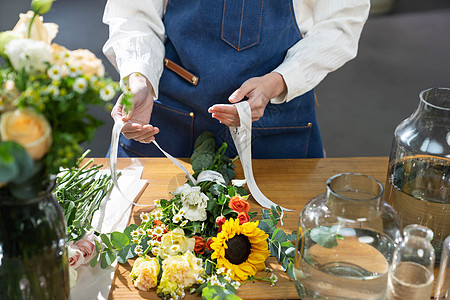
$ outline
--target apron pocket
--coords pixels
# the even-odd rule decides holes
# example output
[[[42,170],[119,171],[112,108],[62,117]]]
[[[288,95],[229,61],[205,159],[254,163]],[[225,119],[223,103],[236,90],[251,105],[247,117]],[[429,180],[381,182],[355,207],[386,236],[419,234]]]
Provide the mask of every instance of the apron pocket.
[[[232,47],[238,51],[241,51],[249,48],[259,43],[264,0],[249,1],[241,0],[224,0],[223,17],[222,22],[221,39]]]
[[[160,133],[155,136],[158,143],[162,148],[174,157],[188,157],[192,154],[193,142],[194,113],[186,109],[167,105],[157,100],[154,103],[154,105],[150,123],[160,129]]]
[[[310,138],[312,127],[312,123],[308,123],[304,125],[292,126],[264,127],[253,127],[252,132],[252,154],[254,159],[263,158],[303,158],[307,157]]]

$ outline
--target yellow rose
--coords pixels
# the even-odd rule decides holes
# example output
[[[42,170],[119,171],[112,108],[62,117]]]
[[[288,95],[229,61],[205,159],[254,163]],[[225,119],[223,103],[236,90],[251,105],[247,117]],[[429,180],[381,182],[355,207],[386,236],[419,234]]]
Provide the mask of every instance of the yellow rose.
[[[184,233],[183,229],[179,228],[174,229],[174,230],[163,235],[161,241],[159,248],[160,248],[160,252],[159,256],[165,258],[169,256],[174,256],[179,254],[177,253],[184,253],[188,251],[193,251],[195,244],[195,238],[187,238]]]
[[[137,287],[139,290],[146,291],[156,286],[160,270],[160,266],[157,258],[152,258],[145,256],[147,257],[139,257],[135,262],[131,271],[130,276],[131,277],[135,287]]]
[[[9,111],[2,114],[0,120],[0,133],[1,141],[14,141],[22,145],[30,156],[35,160],[41,159],[48,151],[52,143],[51,126],[44,116],[40,115],[29,109],[25,109],[23,110],[19,110]]]
[[[35,40],[42,41],[50,45],[52,40],[55,38],[58,32],[58,25],[54,23],[43,23],[43,16],[37,16],[34,20],[31,28],[30,37],[28,37],[28,32],[30,23],[34,13],[31,11],[29,11],[25,14],[19,14],[19,20],[15,26],[12,31],[16,33],[21,35],[22,38],[30,38]]]
[[[100,77],[103,77],[105,73],[105,69],[103,65],[101,60],[96,57],[93,53],[86,49],[79,49],[70,52],[70,55],[68,61],[69,66],[79,68],[83,74],[93,76],[91,75],[96,75]]]
[[[172,256],[164,260],[162,265],[164,271],[162,275],[162,279],[172,282],[184,287],[188,287],[196,283],[198,277],[202,275],[204,271],[202,267],[202,260],[197,258],[189,251],[182,255]],[[198,259],[199,265],[197,262]]]
[[[157,290],[157,294],[163,294],[165,295],[170,294],[174,294],[178,288],[178,285],[175,283],[171,281],[167,280],[167,278],[162,278],[159,285],[158,286]]]

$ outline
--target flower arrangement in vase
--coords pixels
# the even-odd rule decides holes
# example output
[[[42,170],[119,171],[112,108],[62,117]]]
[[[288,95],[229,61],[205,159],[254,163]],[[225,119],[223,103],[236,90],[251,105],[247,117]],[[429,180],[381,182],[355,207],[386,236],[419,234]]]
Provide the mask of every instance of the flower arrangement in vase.
[[[102,124],[87,111],[93,105],[106,106],[119,90],[119,85],[110,78],[106,77],[103,64],[92,52],[83,49],[71,50],[52,42],[58,31],[58,24],[44,23],[42,15],[51,9],[53,0],[32,0],[32,10],[20,15],[20,19],[13,29],[0,33],[0,238],[0,299],[63,299],[68,297],[68,277],[65,221],[61,208],[56,201],[52,191],[55,185],[55,176],[61,168],[69,168],[75,165],[82,152],[80,144],[93,138],[95,130]]]

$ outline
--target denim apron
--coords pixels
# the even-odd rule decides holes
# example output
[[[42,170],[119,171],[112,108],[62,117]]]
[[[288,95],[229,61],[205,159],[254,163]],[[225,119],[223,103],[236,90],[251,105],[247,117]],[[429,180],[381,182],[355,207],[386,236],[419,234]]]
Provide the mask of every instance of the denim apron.
[[[155,101],[150,123],[161,130],[155,137],[160,146],[175,157],[189,157],[192,153],[195,140],[205,130],[213,132],[218,145],[225,141],[229,146],[226,154],[232,158],[237,154],[228,127],[213,119],[207,109],[217,103],[229,104],[228,97],[249,78],[262,76],[270,72],[282,63],[288,49],[301,39],[301,34],[297,25],[291,0],[169,0],[163,21],[165,26],[167,38],[165,48],[167,58],[199,77],[198,85],[193,85],[172,71],[165,68],[160,81],[160,96]],[[324,157],[319,128],[316,120],[314,91],[312,90],[284,104],[268,104],[262,118],[252,124],[252,158],[303,158]],[[161,152],[152,144],[145,144],[127,139],[121,135],[118,156],[162,156]]]

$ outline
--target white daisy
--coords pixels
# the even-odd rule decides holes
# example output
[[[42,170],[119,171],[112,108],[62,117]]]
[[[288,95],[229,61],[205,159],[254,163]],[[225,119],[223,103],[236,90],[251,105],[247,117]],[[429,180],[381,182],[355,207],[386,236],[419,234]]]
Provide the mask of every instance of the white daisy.
[[[108,101],[112,100],[115,95],[114,87],[111,85],[107,85],[107,86],[101,89],[100,89],[99,93],[100,97],[103,101]]]
[[[170,247],[170,251],[176,253],[180,250],[181,246],[177,244],[172,245]]]
[[[60,91],[58,87],[54,85],[49,85],[46,90],[47,93],[53,96],[58,96],[60,93]]]
[[[134,238],[139,236],[139,232],[137,230],[133,230],[131,233],[131,236]]]
[[[164,231],[162,227],[160,226],[156,226],[153,230],[153,235],[159,236],[163,235]]]
[[[59,66],[55,65],[51,67],[47,70],[48,77],[49,76],[52,80],[58,80],[60,79],[62,74],[61,69]]]
[[[145,229],[139,228],[138,231],[139,234],[142,235],[146,234],[147,233],[143,230]]]
[[[144,212],[140,214],[140,219],[141,217],[142,222],[148,222],[150,219],[150,217],[148,213],[144,213]]]
[[[81,73],[79,68],[73,66],[69,66],[67,63],[66,66],[67,75],[71,77],[76,77],[80,75]]]
[[[182,227],[184,227],[188,222],[188,220],[184,220],[180,225]]]
[[[163,216],[163,214],[161,210],[155,210],[157,211],[153,211],[152,214],[156,220],[161,220]]]
[[[138,255],[141,255],[143,253],[143,249],[141,245],[137,245],[135,248],[134,252]]]
[[[132,241],[134,244],[140,244],[140,239],[136,238],[133,238]]]
[[[177,224],[178,223],[181,221],[182,217],[183,216],[176,214],[178,215],[174,215],[172,221]]]
[[[154,200],[154,204],[155,208],[160,206],[160,200],[158,199],[156,200]]]
[[[180,209],[178,212],[179,215],[182,216],[185,214],[185,210],[184,209]]]
[[[220,275],[221,274],[225,273],[225,268],[223,267],[219,268],[216,270],[216,273]]]
[[[160,252],[160,249],[157,247],[155,247],[151,249],[151,251],[154,256],[158,256]]]
[[[234,281],[230,284],[236,289],[238,289],[240,286],[241,285],[239,281]]]
[[[72,87],[77,93],[82,94],[86,92],[88,87],[88,83],[86,79],[82,77],[80,77],[76,79]]]

